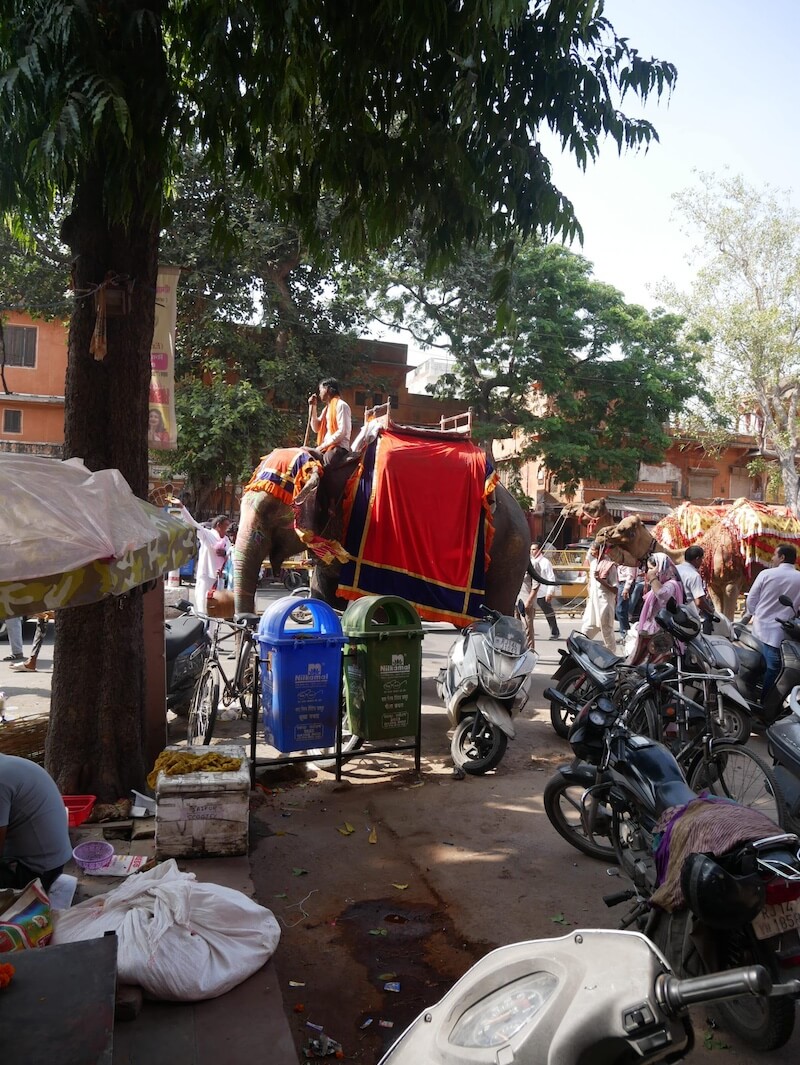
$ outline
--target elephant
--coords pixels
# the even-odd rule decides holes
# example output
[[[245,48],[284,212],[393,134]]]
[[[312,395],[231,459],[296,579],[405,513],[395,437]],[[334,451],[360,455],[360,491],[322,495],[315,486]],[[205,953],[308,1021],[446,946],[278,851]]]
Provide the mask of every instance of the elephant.
[[[247,489],[243,492],[234,557],[235,608],[237,613],[253,612],[256,587],[262,561],[268,559],[274,573],[279,573],[285,560],[305,550],[294,528],[294,511],[292,506],[268,492]],[[493,524],[494,532],[486,574],[484,601],[487,607],[512,615],[529,557],[531,538],[527,520],[518,503],[502,484],[498,483],[494,490]],[[317,558],[311,581],[311,594],[333,606],[342,605],[336,594],[342,562],[334,560],[327,564]],[[345,476],[350,471],[328,470],[322,476],[323,485],[327,479],[328,492],[340,518]]]

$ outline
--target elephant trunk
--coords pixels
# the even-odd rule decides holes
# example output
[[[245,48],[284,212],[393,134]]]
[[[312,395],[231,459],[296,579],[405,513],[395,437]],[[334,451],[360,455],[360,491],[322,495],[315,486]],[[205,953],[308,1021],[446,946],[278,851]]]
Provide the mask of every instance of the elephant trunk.
[[[233,551],[235,604],[236,613],[253,613],[255,609],[255,595],[262,563],[267,553],[267,547],[260,520],[255,493],[245,493],[242,498],[237,536]]]

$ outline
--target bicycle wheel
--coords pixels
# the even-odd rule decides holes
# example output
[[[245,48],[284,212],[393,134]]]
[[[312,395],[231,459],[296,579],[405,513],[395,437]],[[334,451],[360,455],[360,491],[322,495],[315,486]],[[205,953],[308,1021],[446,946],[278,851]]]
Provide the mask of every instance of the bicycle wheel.
[[[190,746],[210,744],[216,720],[219,695],[219,685],[211,671],[207,670],[202,674],[194,693],[187,724],[187,741]]]
[[[627,717],[627,724],[631,731],[637,734],[657,741],[661,741],[662,736],[660,711],[656,700],[650,696],[629,704],[626,711]]]
[[[785,812],[785,803],[772,771],[763,760],[750,749],[733,743],[714,741],[710,755],[703,754],[695,763],[688,775],[689,786],[696,792],[707,790],[715,795],[725,797],[764,814],[780,825],[784,824]]]

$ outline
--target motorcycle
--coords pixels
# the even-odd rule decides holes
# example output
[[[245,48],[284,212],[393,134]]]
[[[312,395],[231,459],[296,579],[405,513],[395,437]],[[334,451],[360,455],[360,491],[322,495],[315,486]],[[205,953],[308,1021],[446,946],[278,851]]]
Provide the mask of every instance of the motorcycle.
[[[165,642],[167,709],[182,717],[188,716],[193,694],[208,653],[209,643],[204,622],[193,613],[189,601],[182,600],[175,606],[181,613],[179,617],[165,621]]]
[[[558,938],[511,944],[492,951],[477,962],[437,1004],[424,1010],[380,1059],[378,1065],[546,1065],[579,1065],[590,1062],[617,1065],[682,1060],[693,1048],[694,1040],[688,1007],[708,1003],[749,1003],[752,999],[783,1002],[800,995],[800,980],[774,984],[764,966],[752,965],[684,980],[673,974],[664,956],[646,937],[636,932],[580,929]]]
[[[796,613],[790,620],[778,619],[786,634],[780,648],[781,658],[781,669],[774,684],[766,694],[762,693],[761,685],[766,665],[762,652],[763,644],[746,624],[739,622],[734,625],[735,640],[732,645],[738,659],[738,671],[735,683],[739,692],[748,705],[755,723],[763,729],[771,725],[784,715],[786,701],[791,692],[800,682],[800,618]],[[782,594],[778,600],[785,606],[793,607],[792,599]]]
[[[763,965],[775,981],[800,964],[800,840],[763,815],[751,821],[752,810],[707,796],[705,810],[692,806],[694,824],[709,809],[714,832],[692,838],[694,848],[679,867],[681,889],[671,910],[657,892],[670,877],[657,843],[666,837],[672,847],[678,837],[676,825],[698,798],[669,748],[635,732],[609,699],[602,697],[582,707],[569,734],[576,762],[560,769],[545,790],[545,812],[557,831],[574,846],[588,854],[587,841],[598,850],[603,840],[606,858],[610,852],[633,887],[605,898],[609,906],[634,899],[634,906],[622,926],[635,925],[656,944],[679,976],[701,976],[714,970],[746,964]],[[776,1049],[788,1040],[794,1027],[794,1003],[782,999],[719,1005],[718,1010],[726,1027],[756,1049]],[[718,794],[736,798],[734,785],[742,774],[740,764],[758,768],[760,762],[741,746],[725,743],[713,747],[698,765],[702,779]],[[568,822],[561,798],[568,787],[581,790],[581,826]],[[773,787],[766,776],[767,792]]]
[[[528,700],[531,676],[537,661],[537,654],[527,649],[527,636],[523,625],[516,619],[483,606],[486,617],[468,626],[450,648],[446,667],[440,669],[437,679],[437,692],[447,708],[448,718],[454,730],[451,746],[451,754],[456,767],[471,775],[482,775],[497,766],[506,751],[508,739],[515,736],[514,720]]]
[[[713,705],[721,731],[733,742],[745,743],[750,735],[752,724],[750,707],[733,682],[737,667],[737,659],[729,640],[721,635],[703,635],[696,619],[671,599],[665,611],[660,611],[656,619],[663,631],[651,642],[647,662],[636,666],[629,665],[625,659],[610,652],[602,645],[578,633],[572,633],[567,642],[567,649],[552,679],[556,683],[544,693],[550,700],[551,723],[558,736],[567,739],[576,709],[591,698],[603,694],[611,696],[616,705],[639,695],[639,687],[646,678],[653,678],[652,667],[671,662],[674,667],[670,679],[674,679],[677,691],[656,696],[665,703],[657,709],[665,727],[676,714],[674,694],[684,707],[703,719],[705,703]]]
[[[786,825],[793,830],[800,832],[800,686],[793,688],[789,698],[790,715],[776,722],[767,729],[766,737],[769,751],[774,763],[773,772],[786,805]]]

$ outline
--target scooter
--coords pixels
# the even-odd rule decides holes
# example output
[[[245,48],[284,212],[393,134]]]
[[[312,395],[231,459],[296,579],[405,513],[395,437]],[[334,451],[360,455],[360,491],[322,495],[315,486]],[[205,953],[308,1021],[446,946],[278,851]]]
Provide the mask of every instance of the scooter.
[[[447,666],[438,672],[437,690],[447,709],[449,721],[454,730],[451,746],[451,754],[456,767],[472,775],[484,774],[498,765],[506,751],[508,739],[515,737],[514,720],[528,700],[531,677],[538,656],[528,649],[525,627],[516,619],[483,606],[486,617],[467,627],[449,650]]]
[[[739,622],[734,625],[735,639],[732,645],[735,651],[739,666],[735,682],[736,687],[747,703],[755,723],[763,728],[771,725],[786,713],[786,701],[792,691],[800,682],[800,617],[797,613],[789,620],[778,619],[786,634],[780,648],[781,658],[781,669],[774,684],[764,696],[761,686],[766,665],[762,650],[763,644],[746,624]],[[785,606],[793,607],[792,599],[782,594],[778,600]]]
[[[181,600],[175,607],[183,613],[178,617],[165,621],[165,645],[167,708],[180,717],[188,716],[193,693],[208,653],[209,643],[204,622],[193,613],[189,601]]]
[[[682,980],[673,974],[662,952],[638,932],[579,929],[559,938],[516,943],[494,950],[477,962],[437,1004],[423,1011],[380,1060],[379,1065],[581,1065],[592,1062],[614,1065],[682,1060],[695,1044],[688,1007],[731,999],[735,1004],[800,996],[800,980],[774,984],[765,968],[757,964]]]

